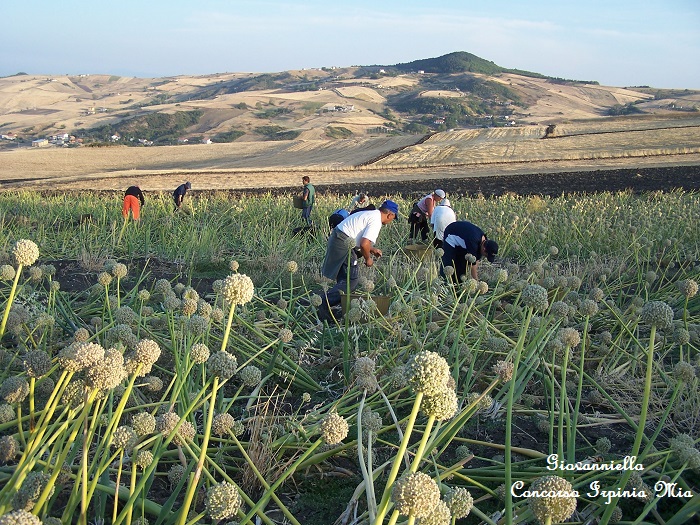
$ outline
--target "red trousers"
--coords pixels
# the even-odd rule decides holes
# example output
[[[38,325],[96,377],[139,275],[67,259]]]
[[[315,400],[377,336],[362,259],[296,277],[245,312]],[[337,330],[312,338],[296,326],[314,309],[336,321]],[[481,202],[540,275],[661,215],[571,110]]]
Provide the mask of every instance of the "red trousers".
[[[139,199],[135,196],[131,195],[126,195],[124,199],[123,204],[122,214],[125,219],[127,219],[129,214],[129,210],[131,210],[133,219],[138,221],[140,217],[140,203]]]

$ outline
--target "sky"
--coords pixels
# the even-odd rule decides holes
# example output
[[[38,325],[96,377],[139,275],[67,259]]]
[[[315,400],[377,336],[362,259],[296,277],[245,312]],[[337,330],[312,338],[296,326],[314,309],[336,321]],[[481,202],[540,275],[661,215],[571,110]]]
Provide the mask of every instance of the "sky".
[[[239,72],[276,72],[294,69],[363,65],[388,65],[439,56],[456,51],[466,51],[504,67],[526,70],[561,78],[599,81],[602,85],[700,89],[700,0],[454,0],[450,1],[432,0],[186,0],[37,0],[22,2],[2,0],[0,7],[0,34],[4,45],[0,55],[0,77],[20,72],[51,75],[88,73],[144,77]]]

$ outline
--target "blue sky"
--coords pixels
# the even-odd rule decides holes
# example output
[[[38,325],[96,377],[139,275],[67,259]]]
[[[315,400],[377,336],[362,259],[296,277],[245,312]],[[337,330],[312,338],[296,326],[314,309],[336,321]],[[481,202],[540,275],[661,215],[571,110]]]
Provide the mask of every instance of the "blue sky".
[[[326,66],[385,65],[438,56],[455,51],[467,51],[505,67],[523,69],[559,77],[594,81],[613,86],[651,85],[655,87],[700,88],[700,2],[696,0],[587,0],[567,1],[506,0],[472,1],[357,0],[341,2],[330,0],[138,0],[105,1],[101,0],[35,0],[31,2],[3,1],[0,10],[0,33],[4,44],[0,62],[0,76],[23,72],[34,74],[104,73],[147,77],[225,72],[269,72]]]

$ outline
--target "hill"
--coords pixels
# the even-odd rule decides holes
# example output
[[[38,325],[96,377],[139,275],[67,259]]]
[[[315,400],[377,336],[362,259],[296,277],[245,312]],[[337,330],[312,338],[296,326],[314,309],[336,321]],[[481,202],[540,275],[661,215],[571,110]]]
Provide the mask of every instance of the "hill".
[[[401,72],[422,71],[426,73],[431,73],[447,75],[451,74],[468,72],[485,74],[486,75],[497,75],[503,73],[517,73],[538,78],[549,78],[541,74],[504,68],[492,62],[467,52],[454,52],[435,58],[421,59],[406,63],[397,64],[391,67]]]
[[[239,141],[250,142],[293,139],[332,140],[437,132],[455,128],[473,128],[554,124],[576,119],[599,118],[618,114],[694,111],[700,102],[700,93],[681,89],[662,91],[651,88],[604,87],[591,82],[567,81],[534,73],[504,68],[470,53],[460,52],[396,65],[314,69],[264,74],[232,73],[147,79],[94,74],[54,77],[21,74],[0,79],[0,134],[13,140],[1,141],[5,147],[53,136],[53,142],[62,145],[105,143],[136,145],[165,145]]]

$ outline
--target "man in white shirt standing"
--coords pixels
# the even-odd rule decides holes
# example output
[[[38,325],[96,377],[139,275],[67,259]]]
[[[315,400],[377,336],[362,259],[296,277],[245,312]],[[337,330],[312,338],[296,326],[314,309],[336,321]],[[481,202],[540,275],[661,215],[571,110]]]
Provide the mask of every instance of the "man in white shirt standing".
[[[362,211],[351,214],[333,229],[329,238],[325,258],[321,272],[323,276],[336,281],[336,285],[327,291],[323,302],[319,310],[319,318],[328,320],[332,319],[329,308],[341,303],[341,292],[354,291],[358,284],[359,272],[358,257],[362,257],[366,266],[371,267],[374,263],[373,256],[378,257],[382,255],[382,251],[374,246],[382,226],[390,223],[397,217],[399,209],[395,201],[385,200],[377,210]]]
[[[433,244],[435,248],[442,248],[445,228],[450,224],[456,221],[456,215],[448,198],[444,198],[434,209],[431,219],[431,225],[433,226],[434,234]]]

